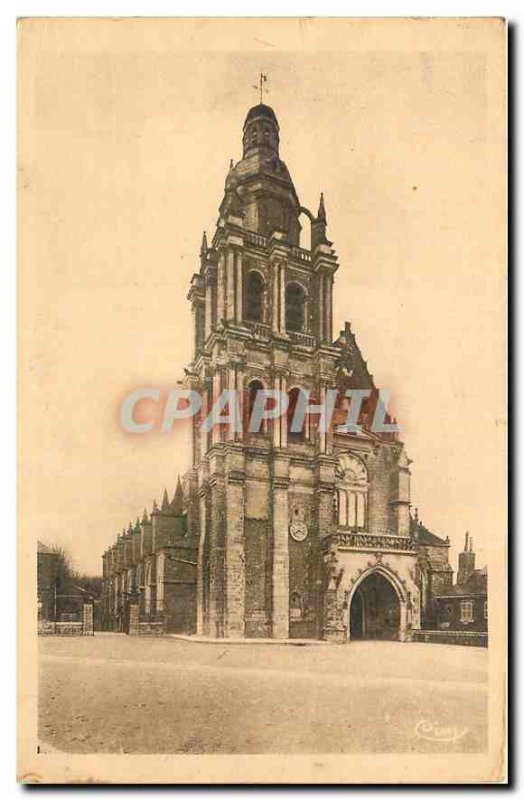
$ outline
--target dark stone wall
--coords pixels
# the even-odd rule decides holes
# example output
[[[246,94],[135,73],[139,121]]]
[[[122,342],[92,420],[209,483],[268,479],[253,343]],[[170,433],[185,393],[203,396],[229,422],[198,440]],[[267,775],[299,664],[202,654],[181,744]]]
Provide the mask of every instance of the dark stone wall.
[[[269,526],[267,520],[255,519],[245,519],[244,555],[245,561],[245,636],[249,638],[264,638],[269,636],[268,611],[269,584],[271,572],[269,560]]]
[[[462,597],[438,598],[436,602],[437,606],[437,629],[442,630],[471,631],[488,631],[488,621],[484,614],[485,602],[488,600],[486,595],[472,597]],[[467,623],[461,622],[461,601],[468,601],[473,602],[473,621]]]
[[[311,496],[289,492],[289,504],[290,522],[297,518],[308,526],[308,536],[304,541],[296,541],[289,535],[289,584],[290,606],[289,632],[290,638],[315,638],[317,634],[317,615],[318,607],[317,586],[315,581],[317,552],[317,533],[316,526],[312,524],[314,511],[313,504],[315,499]]]

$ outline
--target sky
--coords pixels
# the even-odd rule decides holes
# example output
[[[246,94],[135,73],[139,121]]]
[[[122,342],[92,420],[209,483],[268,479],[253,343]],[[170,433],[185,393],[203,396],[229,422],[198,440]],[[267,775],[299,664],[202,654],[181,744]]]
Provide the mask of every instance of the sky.
[[[20,480],[19,498],[22,541],[63,545],[81,572],[100,573],[101,555],[121,529],[163,494],[189,466],[188,428],[142,436],[125,433],[118,424],[118,408],[126,393],[139,386],[174,387],[191,359],[191,317],[187,294],[191,276],[198,268],[202,231],[213,234],[230,159],[240,159],[243,120],[256,99],[259,71],[268,75],[267,103],[275,109],[281,128],[281,157],[288,166],[302,204],[316,211],[323,190],[330,237],[340,258],[334,293],[334,335],[349,320],[378,385],[389,390],[412,465],[412,501],[425,525],[452,542],[452,564],[468,529],[475,542],[479,564],[490,563],[505,540],[505,304],[503,144],[500,77],[493,59],[493,37],[473,24],[411,27],[331,21],[244,22],[92,21],[28,23],[20,44],[19,243]]]

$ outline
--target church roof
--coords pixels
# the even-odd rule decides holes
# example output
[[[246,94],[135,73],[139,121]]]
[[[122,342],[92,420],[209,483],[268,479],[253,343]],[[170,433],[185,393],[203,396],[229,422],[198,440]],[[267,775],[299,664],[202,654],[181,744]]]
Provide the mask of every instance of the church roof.
[[[420,522],[418,520],[411,518],[411,535],[417,538],[419,544],[432,547],[449,547],[449,541],[441,538],[430,531]]]
[[[262,116],[267,118],[271,120],[278,126],[278,122],[275,114],[272,108],[264,104],[261,103],[249,109],[244,125],[248,123],[251,120],[257,117]]]
[[[475,569],[465,582],[443,589],[441,593],[437,592],[437,596],[446,597],[466,597],[487,595],[487,568]]]
[[[37,553],[40,554],[45,554],[56,555],[55,551],[50,547],[44,543],[39,540],[37,542]]]

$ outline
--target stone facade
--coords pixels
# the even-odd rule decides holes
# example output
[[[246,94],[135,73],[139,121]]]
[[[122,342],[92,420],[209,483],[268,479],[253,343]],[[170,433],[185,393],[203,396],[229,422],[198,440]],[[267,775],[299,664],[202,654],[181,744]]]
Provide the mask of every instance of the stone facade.
[[[304,431],[293,433],[286,416],[267,423],[257,434],[228,424],[209,432],[201,430],[205,410],[193,425],[192,469],[185,479],[193,512],[187,523],[198,548],[197,632],[218,637],[328,638],[339,642],[352,637],[350,606],[358,593],[363,624],[355,622],[359,635],[366,635],[365,617],[376,616],[383,586],[388,597],[383,617],[392,617],[390,636],[406,640],[421,623],[421,574],[434,581],[441,564],[418,539],[417,523],[410,516],[410,462],[396,433],[373,433],[370,428],[379,393],[348,322],[334,342],[332,336],[332,306],[337,257],[326,235],[327,222],[323,196],[316,214],[300,205],[291,177],[279,154],[279,126],[273,111],[262,103],[249,111],[243,130],[243,158],[229,169],[216,230],[210,245],[204,235],[198,272],[193,277],[189,294],[194,318],[194,357],[188,371],[188,385],[207,398],[207,409],[225,388],[241,392],[243,421],[256,389],[276,389],[288,393],[292,405],[298,390],[310,392],[310,402],[324,402],[327,390],[337,388],[341,399],[346,389],[368,389],[371,397],[363,403],[359,433],[323,432],[314,417],[306,417]],[[311,249],[299,246],[302,221],[311,228]],[[336,407],[334,424],[345,422],[347,409],[342,399]],[[446,562],[449,544],[434,536]]]
[[[157,634],[167,632],[191,632],[195,630],[196,620],[196,548],[187,530],[187,517],[184,506],[182,485],[179,481],[173,498],[170,503],[166,490],[160,508],[155,502],[150,515],[145,509],[141,520],[137,519],[135,525],[131,525],[118,536],[116,541],[103,555],[102,625],[105,630],[118,630],[133,634]]]
[[[249,111],[243,127],[243,158],[229,168],[215,232],[210,243],[204,233],[198,271],[192,278],[189,294],[194,326],[194,353],[185,380],[205,401],[193,424],[191,466],[184,479],[183,507],[174,515],[168,501],[128,529],[104,556],[104,591],[107,627],[126,628],[127,605],[139,603],[139,619],[163,619],[166,629],[192,631],[214,637],[325,638],[336,642],[361,637],[408,639],[433,612],[434,586],[453,577],[447,559],[449,543],[429,533],[410,513],[410,461],[394,429],[379,433],[370,429],[380,394],[348,322],[334,340],[332,332],[334,278],[339,266],[335,250],[326,235],[326,212],[322,195],[316,214],[301,205],[293,183],[279,152],[279,125],[272,109],[262,103]],[[291,429],[292,413],[264,422],[258,432],[250,432],[246,423],[260,389],[287,392],[291,411],[307,391],[310,403],[325,404],[329,389],[338,391],[333,424],[324,431],[317,416],[307,415],[299,431]],[[224,388],[238,392],[241,429],[232,421],[206,429],[202,421]],[[367,390],[356,432],[343,432],[333,427],[345,423],[348,408],[346,390]],[[299,245],[302,222],[311,228],[310,248]]]

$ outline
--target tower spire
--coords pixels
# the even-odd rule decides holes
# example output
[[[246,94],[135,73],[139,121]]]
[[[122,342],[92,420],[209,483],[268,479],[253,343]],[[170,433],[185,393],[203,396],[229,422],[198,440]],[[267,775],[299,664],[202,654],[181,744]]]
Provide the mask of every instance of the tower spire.
[[[326,214],[324,202],[324,195],[321,191],[319,205],[317,216],[317,219],[325,223],[326,221]]]
[[[204,231],[203,234],[200,253],[203,258],[205,258],[207,254],[208,249],[208,245],[206,231]]]

